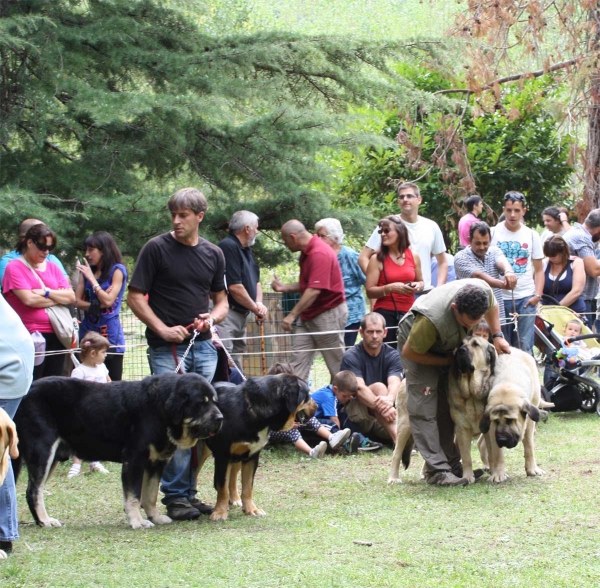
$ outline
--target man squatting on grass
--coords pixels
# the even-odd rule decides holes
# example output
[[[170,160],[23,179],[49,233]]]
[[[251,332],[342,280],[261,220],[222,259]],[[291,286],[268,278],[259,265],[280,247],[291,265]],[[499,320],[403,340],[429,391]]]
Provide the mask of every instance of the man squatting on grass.
[[[491,287],[481,279],[466,279],[453,282],[436,288],[426,296],[420,297],[400,322],[398,333],[398,348],[401,352],[407,387],[407,405],[411,427],[415,444],[425,461],[425,478],[427,483],[444,486],[467,485],[467,480],[463,478],[459,452],[454,442],[454,425],[450,415],[447,397],[448,372],[456,350],[464,339],[484,317],[492,332],[493,343],[498,353],[510,353],[510,348],[501,331],[497,304]]]

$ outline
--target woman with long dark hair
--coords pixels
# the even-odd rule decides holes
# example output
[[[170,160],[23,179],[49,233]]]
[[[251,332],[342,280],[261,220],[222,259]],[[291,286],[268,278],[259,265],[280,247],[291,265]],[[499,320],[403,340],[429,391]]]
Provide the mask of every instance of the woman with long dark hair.
[[[381,247],[377,254],[371,257],[367,268],[366,281],[366,289],[369,299],[377,299],[372,310],[379,313],[385,318],[388,331],[384,342],[395,343],[397,334],[396,329],[401,318],[411,307],[415,299],[415,294],[423,291],[424,285],[421,269],[421,261],[418,254],[410,249],[410,245],[408,231],[398,214],[383,218],[379,223],[379,232],[381,236]]]
[[[543,252],[547,259],[544,269],[545,280],[543,294],[552,298],[563,306],[567,306],[576,312],[584,313],[586,309],[585,302],[582,295],[585,286],[586,276],[583,260],[579,258],[571,258],[569,246],[561,236],[554,235],[544,242]]]
[[[107,338],[111,345],[105,363],[112,381],[122,380],[123,358],[125,350],[125,339],[119,316],[128,276],[126,268],[123,263],[121,253],[114,239],[108,232],[100,231],[86,238],[84,263],[76,266],[81,275],[76,288],[76,306],[84,311],[84,318],[80,327],[80,339],[84,337],[87,332],[94,331]]]

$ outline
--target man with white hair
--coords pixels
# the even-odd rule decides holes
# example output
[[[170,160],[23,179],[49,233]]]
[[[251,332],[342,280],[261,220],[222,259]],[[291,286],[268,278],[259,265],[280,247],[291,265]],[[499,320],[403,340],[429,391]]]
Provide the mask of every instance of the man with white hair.
[[[225,278],[228,295],[229,311],[225,319],[219,326],[219,331],[225,348],[232,354],[236,363],[241,368],[241,354],[246,350],[246,326],[248,315],[253,312],[257,321],[265,319],[267,310],[262,301],[263,295],[260,283],[260,270],[254,259],[252,248],[255,242],[258,231],[258,216],[250,211],[242,210],[234,213],[229,223],[229,235],[217,245],[223,252],[226,262]]]
[[[352,347],[356,341],[361,320],[366,312],[365,300],[362,289],[367,278],[358,263],[359,254],[349,247],[342,245],[344,234],[340,221],[335,218],[325,218],[318,221],[315,225],[316,235],[332,248],[337,256],[343,278],[346,300],[348,307],[348,316],[345,328],[346,332],[344,338],[346,348]]]

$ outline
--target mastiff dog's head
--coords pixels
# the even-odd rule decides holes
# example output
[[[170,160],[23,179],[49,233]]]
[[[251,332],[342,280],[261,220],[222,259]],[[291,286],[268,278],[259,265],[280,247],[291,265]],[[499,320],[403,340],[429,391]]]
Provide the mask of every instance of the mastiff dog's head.
[[[177,446],[184,449],[193,447],[199,439],[207,438],[216,434],[220,430],[223,420],[223,416],[217,405],[217,395],[215,390],[205,378],[199,375],[192,373],[188,374],[175,374],[162,380],[159,385],[165,386],[167,395],[165,406],[169,438]]]
[[[514,448],[521,440],[523,436],[527,417],[536,422],[540,420],[540,411],[525,398],[521,389],[513,384],[500,384],[491,389],[486,408],[480,424],[480,431],[486,435],[490,431],[499,447]]]
[[[482,337],[476,336],[468,336],[463,340],[461,346],[456,350],[454,368],[457,375],[472,373],[476,371],[489,371],[490,375],[493,375],[496,361],[496,352],[494,346]]]

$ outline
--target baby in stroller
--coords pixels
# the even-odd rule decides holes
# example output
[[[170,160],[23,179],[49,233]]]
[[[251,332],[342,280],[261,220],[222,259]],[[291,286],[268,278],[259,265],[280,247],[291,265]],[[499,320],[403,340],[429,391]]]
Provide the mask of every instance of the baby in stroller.
[[[565,339],[568,339],[578,337],[582,335],[583,325],[579,319],[575,318],[566,323],[564,333]],[[568,343],[569,346],[578,349],[577,358],[581,360],[588,360],[594,358],[594,353],[586,344],[584,340],[579,340]]]

